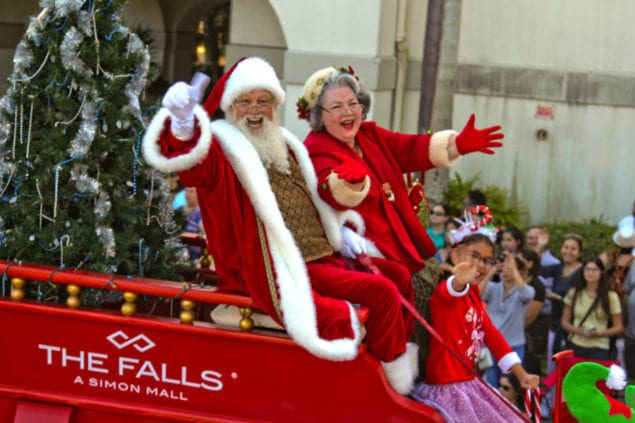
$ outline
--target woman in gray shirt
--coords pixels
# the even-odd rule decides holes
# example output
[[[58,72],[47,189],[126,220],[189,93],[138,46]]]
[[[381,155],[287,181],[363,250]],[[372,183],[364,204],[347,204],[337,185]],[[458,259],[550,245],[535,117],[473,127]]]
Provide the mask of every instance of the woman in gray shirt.
[[[487,312],[494,324],[499,330],[512,348],[522,360],[524,355],[525,337],[524,325],[525,321],[525,307],[533,298],[535,293],[534,288],[527,283],[530,278],[527,270],[521,260],[515,257],[510,253],[504,250],[505,257],[501,274],[501,282],[495,283],[489,282],[482,293],[483,299],[487,304]],[[484,376],[488,383],[497,388],[501,373],[497,365],[485,370]]]

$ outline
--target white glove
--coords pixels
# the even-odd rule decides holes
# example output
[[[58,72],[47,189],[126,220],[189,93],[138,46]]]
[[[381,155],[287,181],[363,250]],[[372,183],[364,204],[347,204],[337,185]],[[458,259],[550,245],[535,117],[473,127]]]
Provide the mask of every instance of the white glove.
[[[185,140],[191,139],[194,133],[194,109],[196,105],[200,100],[207,85],[210,81],[209,77],[202,73],[196,73],[193,78],[191,85],[184,82],[177,82],[170,87],[164,96],[162,102],[163,107],[167,108],[171,115],[171,128],[172,132],[178,139]]]
[[[348,258],[355,259],[358,255],[367,253],[366,242],[364,238],[351,229],[343,225],[342,230],[342,243],[341,254]]]

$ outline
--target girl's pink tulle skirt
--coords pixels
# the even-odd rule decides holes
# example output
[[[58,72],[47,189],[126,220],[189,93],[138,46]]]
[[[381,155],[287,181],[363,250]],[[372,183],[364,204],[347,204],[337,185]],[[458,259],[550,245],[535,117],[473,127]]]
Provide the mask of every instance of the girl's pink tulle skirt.
[[[482,422],[493,423],[508,423],[523,422],[524,420],[510,408],[514,406],[495,390],[490,389],[478,380],[473,380],[440,385],[430,385],[423,383],[418,385],[411,395],[417,400],[438,410],[448,423]]]

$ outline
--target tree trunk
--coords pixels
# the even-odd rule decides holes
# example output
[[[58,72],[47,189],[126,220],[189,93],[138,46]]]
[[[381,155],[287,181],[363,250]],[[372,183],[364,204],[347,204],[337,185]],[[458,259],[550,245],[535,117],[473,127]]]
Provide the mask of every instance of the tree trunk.
[[[428,16],[423,56],[419,128],[421,132],[429,130],[436,131],[451,128],[453,109],[454,87],[458,58],[458,47],[460,30],[461,0],[430,0],[428,4]],[[449,170],[438,168],[426,172],[424,189],[427,197],[431,202],[443,200],[443,194],[448,184]]]

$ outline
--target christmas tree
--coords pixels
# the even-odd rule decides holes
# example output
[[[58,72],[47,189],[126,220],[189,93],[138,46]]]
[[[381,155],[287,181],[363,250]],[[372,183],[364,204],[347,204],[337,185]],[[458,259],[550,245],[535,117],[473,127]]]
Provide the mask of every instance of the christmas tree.
[[[175,263],[185,263],[184,250],[177,242],[181,229],[171,209],[169,188],[162,175],[141,163],[140,145],[149,109],[144,110],[142,104],[150,63],[149,51],[140,38],[123,24],[121,17],[124,0],[40,0],[42,12],[30,19],[25,35],[17,47],[7,93],[0,101],[0,259],[55,265],[61,268],[78,267],[95,271],[175,280],[180,279]]]

